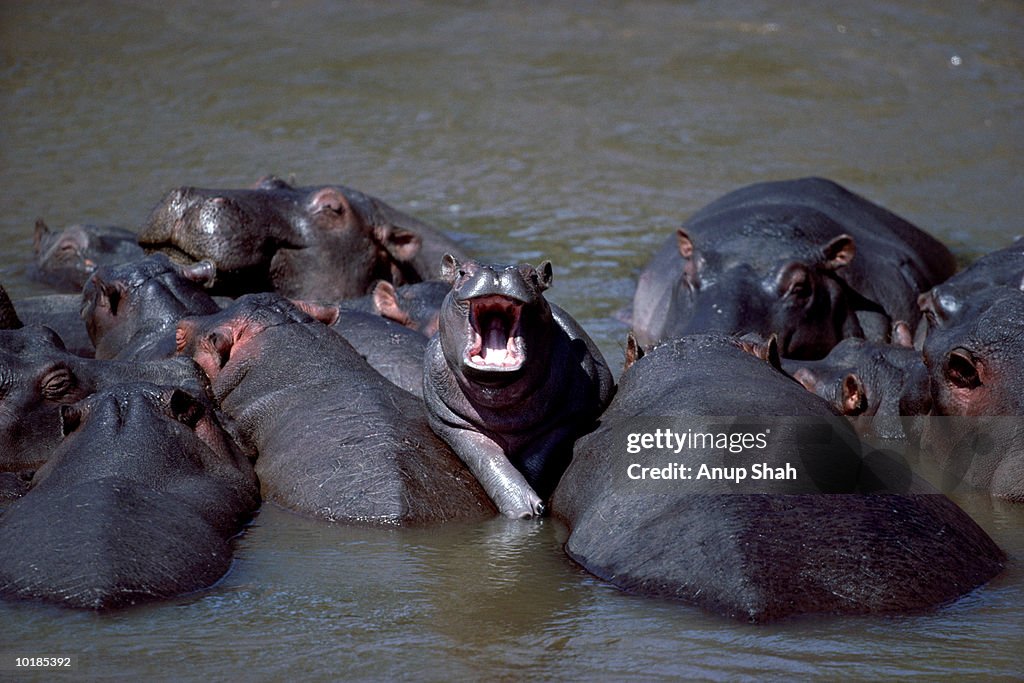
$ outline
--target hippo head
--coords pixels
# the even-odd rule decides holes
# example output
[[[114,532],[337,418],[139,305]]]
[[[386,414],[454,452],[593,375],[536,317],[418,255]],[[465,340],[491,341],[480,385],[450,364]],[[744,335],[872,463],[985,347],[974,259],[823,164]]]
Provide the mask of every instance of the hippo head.
[[[0,471],[31,468],[43,462],[59,441],[58,418],[59,407],[79,400],[93,391],[87,380],[75,372],[75,359],[65,348],[57,334],[44,326],[32,326],[14,330],[0,331]]]
[[[174,263],[164,254],[156,254],[140,261],[116,266],[102,266],[88,280],[83,290],[81,314],[90,337],[96,349],[96,358],[113,358],[145,321],[173,320],[185,313],[211,313],[220,309],[204,289],[212,284],[215,276],[215,267],[208,261],[202,261],[188,266]]]
[[[141,254],[136,235],[132,232],[115,226],[102,226],[87,224],[73,224],[59,232],[52,231],[41,218],[35,224],[33,247],[35,259],[35,275],[56,287],[72,291],[79,291],[93,272],[102,264],[127,262]]]
[[[664,337],[709,332],[732,334],[755,333],[765,336],[776,334],[783,356],[793,358],[821,358],[840,340],[846,337],[864,335],[855,312],[857,308],[872,308],[872,304],[852,290],[840,274],[852,261],[856,252],[854,239],[840,231],[807,231],[796,235],[774,230],[770,218],[766,223],[748,225],[733,238],[721,240],[705,249],[684,228],[677,231],[678,252],[683,261],[682,274],[675,285],[669,308]]]
[[[373,281],[384,280],[398,284],[419,280],[411,264],[421,245],[420,235],[386,221],[372,198],[342,186],[296,188],[277,178],[267,177],[250,190],[217,190],[186,187],[169,192],[151,214],[138,240],[148,250],[160,250],[182,261],[210,260],[217,267],[218,292],[230,294],[272,289],[291,297],[331,300],[355,297],[366,293]]]
[[[971,300],[970,315],[958,317],[955,325],[930,331],[924,346],[924,359],[931,376],[933,415],[1024,415],[1024,296],[1024,292],[1008,287],[994,287],[978,294]]]
[[[552,283],[552,266],[547,260],[536,268],[528,264],[514,265],[485,265],[472,260],[462,263],[448,253],[442,259],[442,276],[453,287],[443,303],[439,322],[441,345],[447,362],[457,376],[478,384],[493,385],[507,385],[522,378],[529,363],[534,367],[543,367],[553,320],[550,307],[542,294]]]
[[[267,388],[250,382],[246,387],[242,387],[247,374],[254,364],[262,364],[266,348],[277,343],[263,332],[288,326],[291,336],[288,343],[303,343],[313,345],[348,343],[325,326],[336,322],[339,312],[337,306],[322,306],[290,301],[275,293],[260,293],[240,297],[235,303],[221,311],[211,315],[184,318],[178,322],[176,333],[177,354],[192,358],[209,378],[213,394],[229,413],[233,406],[255,404]],[[282,376],[274,381],[287,385],[294,377]],[[245,391],[255,391],[254,395],[244,396]],[[263,366],[271,374],[274,369]]]

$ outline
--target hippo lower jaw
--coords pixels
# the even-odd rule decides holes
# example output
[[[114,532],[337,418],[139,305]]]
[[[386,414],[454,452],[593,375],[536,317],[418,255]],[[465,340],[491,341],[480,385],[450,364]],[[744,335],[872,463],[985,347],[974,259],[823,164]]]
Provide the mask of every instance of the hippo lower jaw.
[[[520,326],[522,303],[499,294],[469,299],[470,340],[464,355],[464,363],[466,367],[477,372],[494,373],[511,373],[519,371],[524,365],[526,357]]]

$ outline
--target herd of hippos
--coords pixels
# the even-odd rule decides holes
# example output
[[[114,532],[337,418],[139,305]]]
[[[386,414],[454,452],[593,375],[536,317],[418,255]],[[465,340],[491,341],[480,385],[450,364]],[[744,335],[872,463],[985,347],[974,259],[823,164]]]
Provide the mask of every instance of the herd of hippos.
[[[947,247],[898,216],[824,178],[758,183],[730,192],[697,212],[659,248],[640,275],[632,308],[624,371],[617,383],[599,349],[570,314],[544,299],[553,277],[551,263],[498,265],[472,259],[441,232],[373,197],[343,186],[297,187],[269,176],[247,190],[180,188],[167,193],[138,232],[107,226],[73,225],[58,233],[36,223],[34,275],[67,292],[15,301],[0,293],[0,597],[104,610],[208,589],[229,571],[235,538],[266,500],[301,514],[337,523],[420,526],[503,515],[525,519],[550,514],[568,525],[567,554],[591,573],[627,591],[686,602],[729,617],[760,623],[799,614],[891,614],[930,609],[970,592],[1002,571],[1008,558],[976,523],[939,490],[912,473],[903,488],[866,485],[866,442],[899,444],[972,493],[1024,503],[1024,440],[1015,429],[991,428],[986,449],[967,449],[964,432],[988,419],[1024,415],[1024,243],[1021,239],[959,271]],[[755,457],[766,466],[813,468],[818,489],[782,481],[719,481],[698,490],[686,482],[635,481],[637,455],[625,446],[627,432],[722,425],[723,416],[753,416],[767,425]],[[699,449],[670,448],[647,462],[676,468],[737,464],[736,451],[715,443]],[[808,424],[822,426],[836,438],[807,457]]]

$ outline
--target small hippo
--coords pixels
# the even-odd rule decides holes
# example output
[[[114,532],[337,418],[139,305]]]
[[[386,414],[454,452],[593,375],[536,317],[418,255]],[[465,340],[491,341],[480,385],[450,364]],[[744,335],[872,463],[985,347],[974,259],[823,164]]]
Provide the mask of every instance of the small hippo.
[[[210,260],[217,268],[216,294],[236,295],[248,292],[274,290],[290,298],[330,301],[365,295],[377,279],[400,285],[438,276],[437,264],[442,254],[458,247],[436,229],[385,204],[380,200],[342,185],[294,187],[279,178],[267,176],[254,189],[220,190],[185,187],[169,191],[150,215],[138,241],[148,251],[165,251],[176,259],[188,261]]]
[[[191,315],[205,315],[221,310],[205,289],[214,283],[215,269],[212,263],[204,261],[188,266],[173,263],[165,254],[155,254],[129,263],[113,266],[104,266],[96,270],[83,288],[81,315],[95,349],[95,358],[144,361],[172,357],[176,350],[175,330],[179,319]]]
[[[35,263],[32,273],[33,277],[63,291],[79,293],[90,276],[99,266],[125,263],[141,258],[144,254],[143,249],[138,245],[136,233],[121,227],[86,224],[74,224],[59,232],[52,231],[40,218],[36,223],[33,244]]]
[[[61,408],[62,439],[49,463],[34,474],[31,489],[0,517],[0,596],[39,600],[74,608],[109,609],[185,594],[212,586],[229,570],[232,559],[230,540],[259,507],[258,485],[250,462],[239,454],[204,401],[178,388],[139,383],[122,385]]]
[[[431,427],[457,452],[505,516],[528,518],[542,514],[546,497],[550,494],[569,461],[574,440],[591,429],[614,392],[613,378],[600,352],[574,319],[542,296],[552,283],[552,265],[546,261],[536,268],[529,265],[487,265],[472,261],[463,263],[449,253],[442,261],[442,276],[452,285],[441,309],[439,334],[432,338],[425,357],[424,392]]]
[[[803,614],[877,614],[911,612],[947,603],[989,580],[1002,570],[1007,557],[972,519],[947,498],[913,478],[879,477],[887,471],[873,466],[847,425],[824,400],[805,390],[775,366],[777,351],[753,348],[743,340],[717,335],[693,335],[659,345],[635,362],[622,376],[615,398],[601,418],[601,425],[576,443],[573,459],[552,497],[552,514],[570,526],[565,551],[588,571],[629,592],[687,602],[717,614],[751,622],[766,622]],[[671,445],[658,445],[653,438],[661,430],[675,432]]]
[[[919,421],[900,418],[927,415],[931,412],[930,378],[920,352],[909,345],[909,332],[899,335],[905,343],[901,345],[876,342],[853,338],[845,339],[835,346],[824,359],[811,361],[783,360],[783,367],[806,388],[828,401],[842,414],[851,417],[872,418],[863,421],[868,427],[867,433],[884,438],[918,437]]]
[[[634,299],[632,328],[643,346],[682,335],[703,332],[776,334],[784,357],[806,359],[822,358],[841,339],[855,336],[886,342],[893,320],[917,321],[917,296],[950,276],[956,267],[952,254],[942,244],[906,221],[833,182],[820,178],[760,183],[733,191],[702,209],[665,242],[641,274]]]
[[[198,362],[210,379],[215,397],[232,423],[233,436],[255,459],[264,498],[294,511],[330,521],[367,524],[418,525],[490,517],[496,513],[486,494],[447,445],[429,429],[422,401],[393,385],[369,366],[350,344],[313,315],[327,310],[329,323],[338,312],[317,307],[300,307],[272,292],[244,296],[218,314],[183,319],[178,326],[179,351]]]

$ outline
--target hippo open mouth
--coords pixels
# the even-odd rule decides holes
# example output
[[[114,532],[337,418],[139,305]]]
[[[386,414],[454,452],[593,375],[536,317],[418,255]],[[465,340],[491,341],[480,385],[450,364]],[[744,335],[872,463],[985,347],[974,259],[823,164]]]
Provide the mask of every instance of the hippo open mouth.
[[[525,361],[525,351],[519,325],[522,306],[522,302],[500,295],[492,295],[469,299],[469,319],[472,332],[472,336],[466,350],[465,364],[477,370],[491,372],[513,372],[521,369]]]

